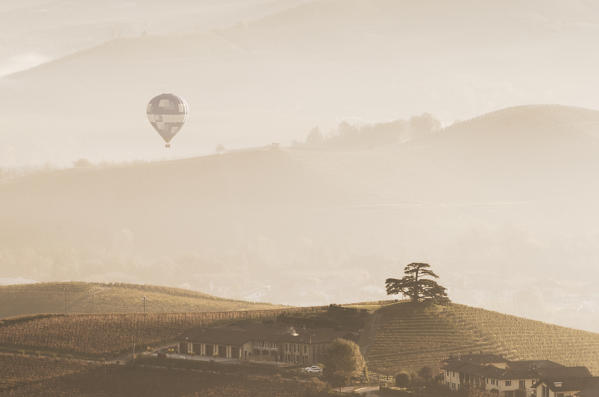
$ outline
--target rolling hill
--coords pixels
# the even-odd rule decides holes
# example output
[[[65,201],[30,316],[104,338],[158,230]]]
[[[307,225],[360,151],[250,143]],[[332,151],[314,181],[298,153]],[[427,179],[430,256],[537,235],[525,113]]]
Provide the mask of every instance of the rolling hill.
[[[95,360],[107,358],[114,358],[131,353],[132,341],[136,346],[137,352],[146,351],[148,347],[156,347],[166,344],[176,343],[183,333],[190,329],[202,326],[209,326],[219,322],[268,320],[272,320],[282,314],[305,312],[312,313],[326,310],[322,307],[298,308],[270,308],[260,310],[246,310],[211,312],[157,313],[67,314],[43,314],[0,319],[0,350],[11,352],[25,351],[34,353],[41,352],[47,355],[75,356]]]
[[[144,311],[143,298],[147,298],[145,310],[149,313],[174,312],[197,312],[272,309],[278,307],[270,304],[254,303],[224,299],[197,292],[182,289],[142,285],[115,283],[111,284],[99,283],[67,282],[69,283],[42,283],[23,285],[0,286],[0,317],[11,317],[32,314],[55,313],[64,313],[66,308],[67,313],[139,313]]]
[[[349,150],[265,147],[172,161],[77,168],[39,173],[0,184],[0,274],[4,277],[51,280],[113,281],[181,286],[186,285],[213,295],[252,301],[265,301],[296,305],[312,305],[384,298],[384,279],[400,271],[402,265],[417,259],[431,262],[455,301],[590,330],[599,330],[595,314],[599,297],[593,284],[599,275],[590,264],[596,260],[597,211],[599,158],[597,143],[598,111],[561,106],[538,105],[509,108],[458,123],[432,135],[403,144]]]
[[[21,0],[5,0],[0,6],[0,35],[4,38],[3,45],[0,49],[0,76],[24,70],[101,44],[119,37],[138,37],[148,34],[168,34],[198,31],[203,31],[231,26],[240,22],[257,18],[300,4],[296,1],[244,0],[200,1],[176,0],[168,3],[152,0],[136,3],[125,0],[108,0],[101,3],[85,0],[73,3],[59,1]]]
[[[455,303],[445,306],[415,307],[407,302],[398,303],[378,302],[379,310],[372,311],[361,334],[359,343],[371,371],[394,376],[401,371],[416,372],[425,365],[438,370],[441,361],[453,355],[483,352],[500,354],[512,360],[546,359],[570,366],[585,365],[595,374],[599,373],[599,334],[564,327]],[[250,310],[225,312],[167,313],[148,313],[44,315],[39,315],[0,320],[0,346],[1,350],[36,352],[90,358],[116,357],[130,351],[133,337],[140,352],[148,346],[158,346],[176,341],[184,331],[194,327],[209,325],[219,321],[260,320],[276,321],[277,316],[284,314],[300,319],[304,316],[328,316],[327,307],[298,307],[267,310]]]
[[[595,374],[599,373],[599,334],[572,329],[458,304],[452,304],[446,307],[435,307],[423,310],[414,308],[411,304],[396,304],[381,308],[375,315],[373,321],[374,338],[363,347],[370,369],[384,374],[395,375],[401,371],[416,372],[425,365],[438,369],[441,361],[453,355],[484,352],[500,354],[509,359],[518,360],[547,359],[569,366],[586,366]]]

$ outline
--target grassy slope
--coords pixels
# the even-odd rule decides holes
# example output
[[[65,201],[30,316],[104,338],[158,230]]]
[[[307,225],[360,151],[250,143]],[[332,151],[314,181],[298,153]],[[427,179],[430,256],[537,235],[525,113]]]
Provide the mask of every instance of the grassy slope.
[[[143,312],[143,297],[146,297],[146,310],[151,313],[164,312],[188,312],[221,311],[269,309],[276,306],[263,303],[253,303],[242,301],[219,298],[198,292],[174,288],[128,284],[114,284],[71,282],[67,283],[45,283],[22,285],[4,286],[0,287],[0,318],[4,317],[43,313],[63,313],[65,302],[65,289],[67,298],[68,313],[118,313]]]
[[[456,304],[445,307],[435,307],[424,309],[416,309],[408,304],[399,304],[384,307],[375,314],[375,336],[367,348],[366,355],[371,370],[394,375],[401,370],[416,371],[423,366],[438,367],[441,361],[453,354],[485,351],[502,354],[509,359],[548,359],[567,365],[585,365],[595,374],[599,373],[599,334],[562,327],[477,308]]]
[[[13,354],[0,354],[0,367],[2,371],[2,377],[0,377],[0,393],[6,390],[20,385],[34,383],[78,372],[90,368],[91,364],[75,360],[63,360],[55,358],[25,356]]]
[[[311,383],[271,376],[277,370],[273,368],[265,368],[267,372],[264,376],[260,373],[255,374],[245,366],[220,366],[216,372],[213,368],[209,371],[187,370],[171,370],[163,368],[112,366],[113,367],[94,369],[80,373],[18,388],[12,392],[11,396],[46,396],[51,395],[103,397],[138,396],[152,397],[156,396],[191,397],[199,396],[206,397],[230,396],[234,397],[259,396],[267,396],[288,397],[317,395],[307,393],[311,388]]]

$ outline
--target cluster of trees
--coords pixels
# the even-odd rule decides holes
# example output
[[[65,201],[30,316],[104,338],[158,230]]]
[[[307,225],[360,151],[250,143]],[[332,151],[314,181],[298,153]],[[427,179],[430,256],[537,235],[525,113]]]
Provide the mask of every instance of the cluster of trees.
[[[442,124],[428,112],[418,116],[414,116],[407,120],[400,119],[389,122],[361,125],[353,125],[345,121],[341,122],[335,130],[331,131],[326,135],[322,133],[319,127],[314,127],[308,134],[305,140],[305,146],[312,147],[347,148],[358,148],[379,146],[403,142],[420,138],[440,130]]]
[[[368,381],[368,372],[366,363],[358,345],[351,341],[343,339],[336,339],[331,345],[323,361],[324,371],[324,379],[329,382],[333,387],[346,385],[353,380],[358,380],[362,382]],[[432,384],[434,379],[433,371],[430,367],[424,366],[416,373],[400,372],[395,377],[395,386],[406,388],[424,386]]]

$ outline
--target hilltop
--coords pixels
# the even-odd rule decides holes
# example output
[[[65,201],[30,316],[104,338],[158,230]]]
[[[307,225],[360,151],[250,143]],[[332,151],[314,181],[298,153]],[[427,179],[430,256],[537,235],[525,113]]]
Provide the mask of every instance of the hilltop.
[[[220,298],[197,292],[183,289],[145,285],[141,285],[118,283],[97,283],[69,282],[67,283],[42,283],[22,285],[0,286],[0,318],[32,314],[55,313],[64,313],[66,303],[67,313],[139,313],[144,311],[143,298],[146,297],[146,309],[148,313],[177,312],[198,312],[273,309],[278,306],[262,303],[254,303]]]
[[[142,352],[148,348],[176,343],[185,331],[197,327],[226,322],[264,321],[271,325],[273,321],[309,327],[331,327],[358,336],[358,341],[371,371],[382,374],[395,375],[401,371],[416,372],[425,365],[437,371],[442,360],[454,355],[483,352],[500,354],[511,360],[546,359],[570,366],[586,366],[595,374],[599,373],[599,334],[564,327],[455,303],[445,306],[415,306],[407,302],[394,303],[389,301],[347,305],[340,311],[330,307],[304,307],[223,312],[173,313],[154,313],[42,315],[6,319],[0,322],[0,349],[10,351],[41,352],[45,354],[91,358],[117,357],[131,351],[131,339],[135,339],[138,351]]]
[[[371,323],[371,339],[364,342],[362,348],[365,353],[370,369],[386,374],[394,375],[401,371],[415,372],[425,365],[438,370],[441,360],[453,355],[484,352],[500,354],[509,359],[518,360],[547,359],[569,366],[586,366],[595,374],[599,373],[599,333],[587,332],[458,304],[451,304],[445,307],[414,308],[411,304],[402,303],[383,307],[376,312]]]

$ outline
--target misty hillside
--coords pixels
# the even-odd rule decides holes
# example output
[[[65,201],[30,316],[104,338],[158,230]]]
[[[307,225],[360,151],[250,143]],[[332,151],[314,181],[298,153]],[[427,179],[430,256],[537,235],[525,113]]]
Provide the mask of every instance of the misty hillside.
[[[302,3],[302,0],[203,0],[199,1],[181,0],[172,0],[168,2],[153,0],[138,2],[123,0],[107,0],[100,2],[89,0],[80,0],[76,2],[64,1],[30,0],[4,0],[0,6],[0,36],[4,38],[0,52],[0,76],[21,71],[98,45],[119,38],[128,38],[156,34],[175,34],[195,32],[227,27],[249,20],[259,18]]]
[[[413,142],[360,150],[291,149],[261,148],[182,160],[103,167],[82,167],[53,172],[42,172],[0,184],[0,271],[4,277],[21,277],[41,281],[63,280],[114,281],[171,285],[237,299],[303,305],[383,299],[385,278],[399,274],[404,265],[415,260],[430,262],[455,301],[579,328],[599,330],[596,313],[599,297],[592,285],[599,276],[593,264],[598,260],[595,249],[599,228],[595,223],[599,158],[597,139],[599,112],[576,108],[538,105],[506,109],[457,124]]]
[[[446,307],[416,308],[408,304],[397,304],[382,308],[377,312],[373,321],[373,338],[369,345],[362,348],[366,353],[369,369],[392,375],[401,371],[416,372],[425,365],[437,369],[443,360],[452,355],[467,354],[483,352],[499,354],[511,360],[550,360],[568,366],[586,366],[594,374],[599,373],[599,334],[561,327],[473,307],[453,304]]]
[[[4,286],[0,287],[0,318],[42,313],[65,313],[65,306],[68,313],[144,313],[144,296],[146,301],[145,309],[147,313],[175,312],[193,312],[216,311],[251,310],[267,309],[277,307],[269,304],[258,304],[219,298],[193,291],[147,285],[68,282],[70,283],[40,283],[36,284]]]
[[[347,117],[377,122],[429,112],[448,123],[514,104],[558,102],[595,107],[599,105],[588,93],[588,81],[593,81],[598,64],[594,40],[599,24],[598,4],[563,0],[518,2],[493,1],[484,3],[465,0],[448,2],[405,0],[320,0],[274,9],[228,27],[205,29],[200,21],[197,31],[158,33],[132,37],[124,36],[74,53],[30,70],[0,79],[0,105],[4,111],[0,124],[0,166],[52,163],[68,164],[81,156],[96,161],[195,155],[212,152],[215,146],[240,147],[301,139],[316,124],[327,130]],[[148,125],[144,110],[148,99],[164,91],[178,93],[190,103],[190,117],[170,152],[165,152],[157,135]],[[197,14],[180,4],[179,9],[192,16]]]

